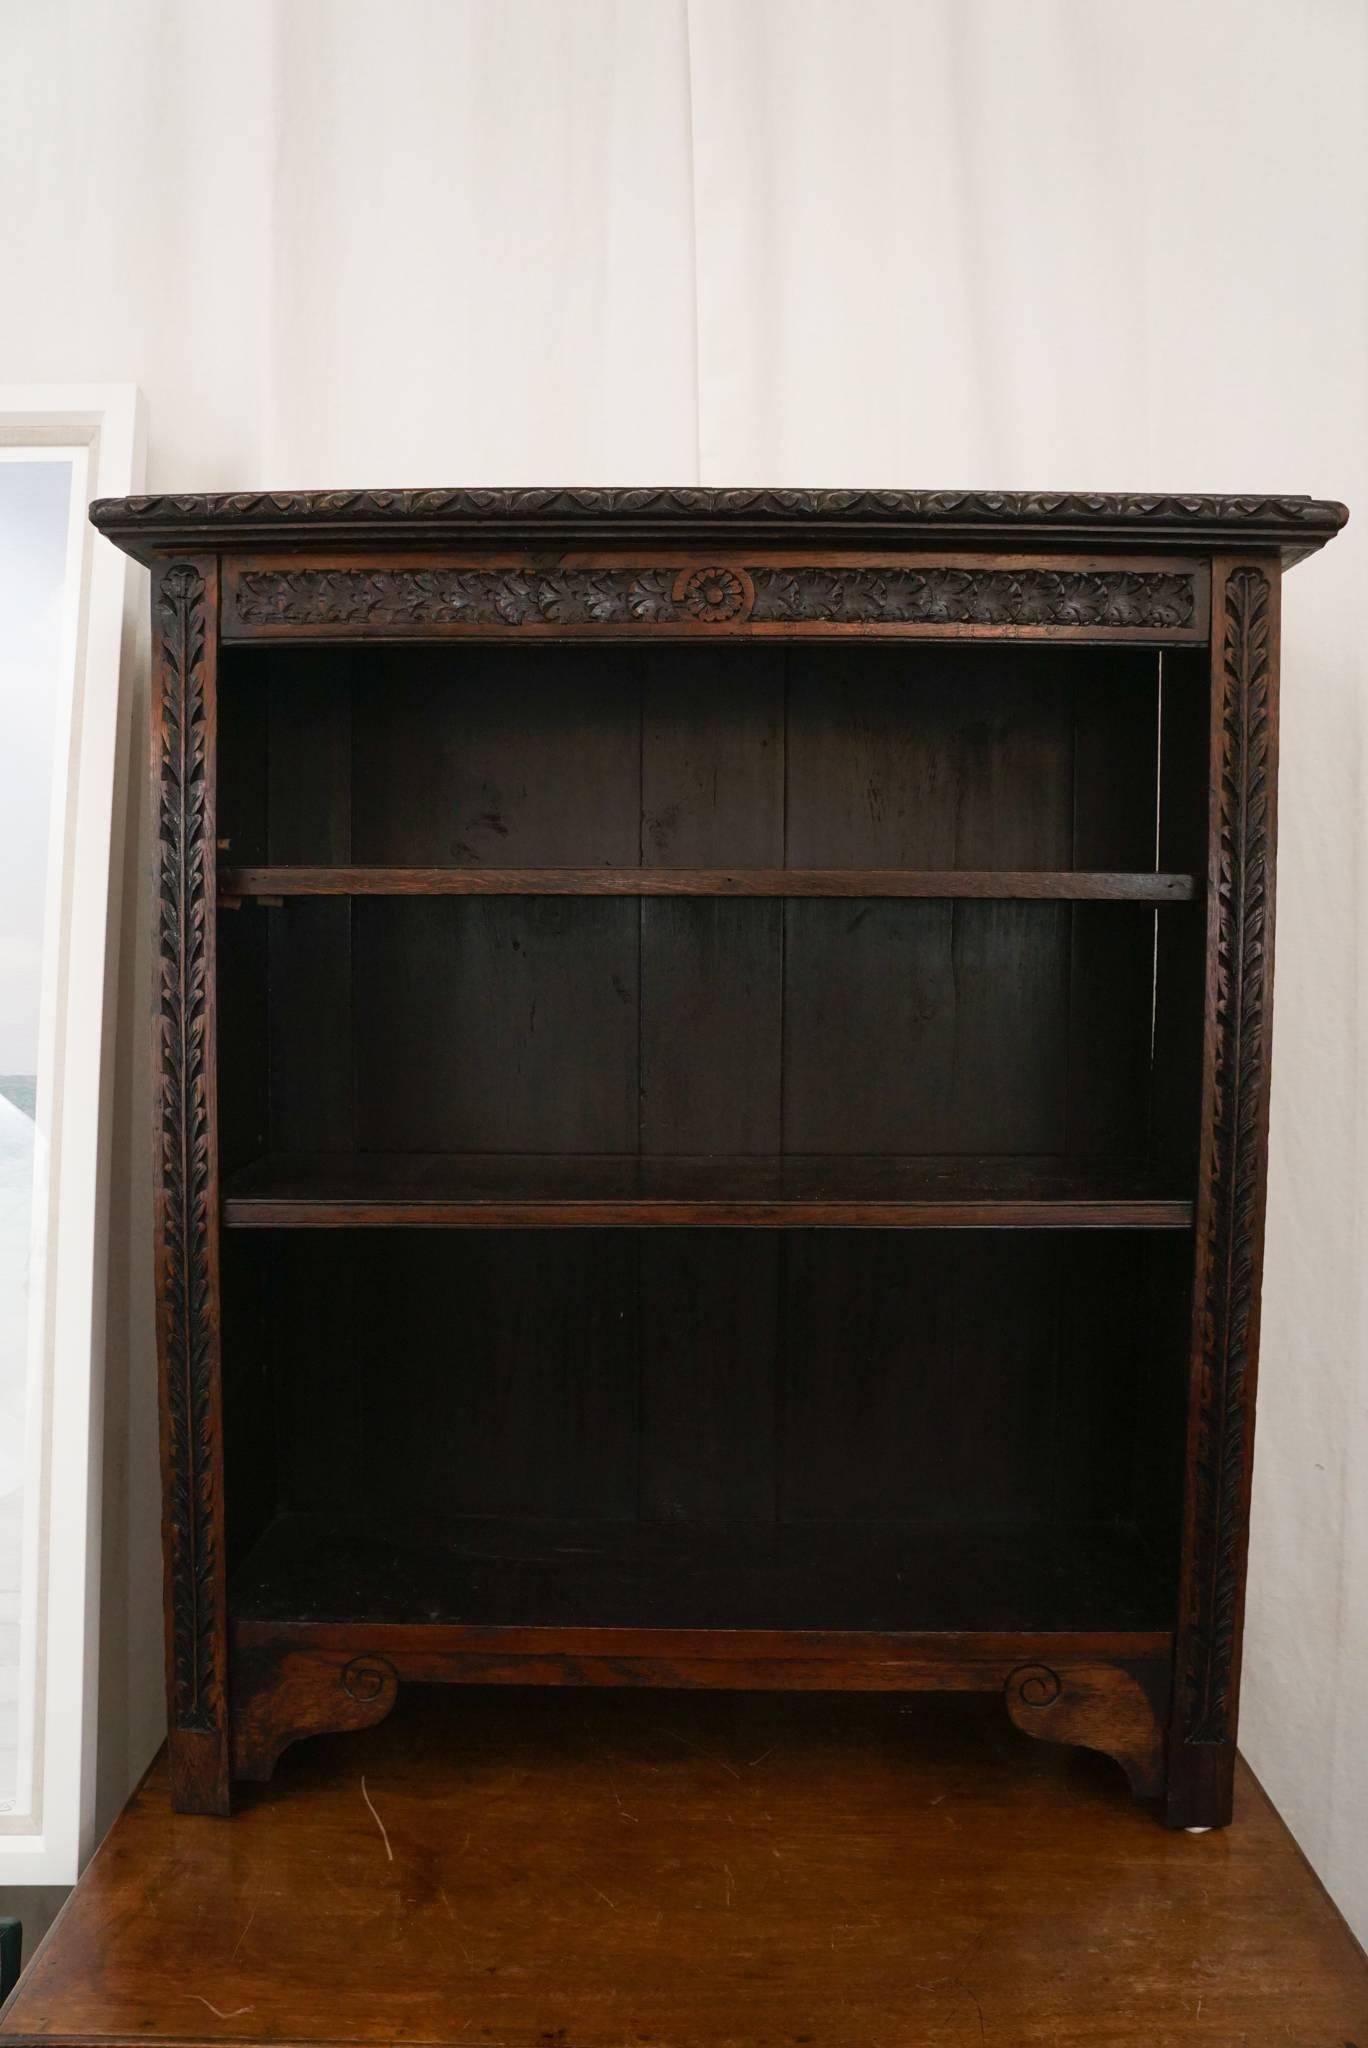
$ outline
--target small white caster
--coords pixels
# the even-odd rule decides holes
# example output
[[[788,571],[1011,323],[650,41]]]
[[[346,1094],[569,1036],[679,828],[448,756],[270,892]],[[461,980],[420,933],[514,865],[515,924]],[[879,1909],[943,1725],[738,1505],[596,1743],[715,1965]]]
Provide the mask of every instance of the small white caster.
[[[1192,1826],[1185,1829],[1185,1832],[1191,1835],[1203,1835],[1213,1830],[1208,1826]]]

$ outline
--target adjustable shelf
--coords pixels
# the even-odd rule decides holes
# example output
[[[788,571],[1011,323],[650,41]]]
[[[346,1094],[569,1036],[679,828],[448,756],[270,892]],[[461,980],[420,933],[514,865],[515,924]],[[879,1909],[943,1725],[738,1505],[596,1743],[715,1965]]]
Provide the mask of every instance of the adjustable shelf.
[[[565,1227],[776,1227],[976,1229],[1181,1229],[1191,1226],[1193,1207],[1140,1163],[1049,1159],[807,1158],[372,1154],[263,1158],[227,1177],[222,1194],[222,1221],[231,1229],[300,1229],[408,1226],[489,1229]]]
[[[1104,901],[1163,904],[1193,902],[1199,891],[1193,874],[1056,870],[809,868],[750,869],[552,868],[414,868],[370,866],[224,866],[219,872],[219,901],[267,898],[359,896],[512,896],[963,899],[1075,902]]]

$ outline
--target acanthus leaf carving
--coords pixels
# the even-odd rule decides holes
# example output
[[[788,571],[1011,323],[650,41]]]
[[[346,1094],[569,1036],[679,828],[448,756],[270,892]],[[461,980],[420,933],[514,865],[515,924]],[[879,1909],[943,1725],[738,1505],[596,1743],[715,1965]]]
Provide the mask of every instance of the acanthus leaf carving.
[[[95,501],[91,516],[101,528],[172,521],[271,524],[375,522],[526,524],[604,520],[669,524],[704,520],[774,524],[837,521],[841,523],[1060,526],[1115,524],[1154,529],[1243,525],[1257,529],[1303,528],[1332,534],[1348,516],[1340,504],[1294,495],[860,489],[608,486],[360,490],[162,494]]]
[[[221,1709],[215,1639],[216,1521],[214,1446],[215,1321],[209,1253],[212,1196],[211,1079],[205,1059],[209,985],[210,770],[205,695],[206,596],[203,576],[192,564],[174,563],[162,577],[157,602],[161,650],[158,939],[160,1061],[159,1066],[160,1235],[168,1478],[167,1523],[172,1599],[172,1685],[175,1725],[186,1730],[216,1728]]]
[[[1198,616],[1196,572],[1177,570],[927,567],[756,567],[706,565],[674,568],[643,567],[520,569],[367,567],[336,569],[244,569],[232,597],[237,622],[247,627],[378,628],[572,626],[737,626],[756,624],[1056,627],[1163,631],[1192,629]]]

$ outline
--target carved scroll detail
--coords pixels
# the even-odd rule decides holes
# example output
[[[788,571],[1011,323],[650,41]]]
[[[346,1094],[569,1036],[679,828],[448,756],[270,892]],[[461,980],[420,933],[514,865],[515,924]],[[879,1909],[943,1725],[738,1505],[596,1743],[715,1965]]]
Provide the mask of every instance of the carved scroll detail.
[[[249,1780],[268,1781],[282,1751],[294,1741],[326,1732],[351,1732],[376,1725],[388,1715],[397,1699],[399,1680],[393,1665],[382,1654],[363,1652],[340,1665],[335,1654],[295,1649],[241,1652],[234,1667],[232,1744],[234,1776]]]
[[[1194,1567],[1188,1575],[1183,1733],[1189,1743],[1220,1743],[1230,1738],[1247,1512],[1247,1455],[1252,1421],[1266,1092],[1270,839],[1272,789],[1271,588],[1268,576],[1257,567],[1238,567],[1227,576],[1224,612],[1222,770],[1218,795],[1218,904],[1212,1143],[1204,1295],[1200,1306]]]
[[[1164,1739],[1154,1704],[1137,1676],[1119,1666],[1099,1664],[1066,1665],[1059,1670],[1041,1664],[1022,1666],[1007,1677],[1003,1696],[1010,1718],[1021,1732],[1044,1740],[1092,1748],[1109,1755],[1121,1764],[1137,1796],[1157,1796],[1163,1785]]]
[[[160,1053],[159,1099],[161,1304],[168,1466],[166,1516],[171,1598],[172,1705],[175,1725],[187,1731],[216,1729],[223,1703],[215,1637],[216,1537],[214,1414],[216,1335],[210,1255],[212,1185],[211,1088],[206,1056],[209,985],[209,774],[205,687],[205,583],[197,568],[175,563],[162,578],[157,604],[161,650],[158,940]]]
[[[724,626],[753,621],[772,624],[1005,626],[1159,630],[1192,628],[1197,618],[1197,577],[1186,571],[857,567],[835,569],[809,566],[745,569],[735,565],[676,568],[639,567],[537,570],[446,568],[269,569],[244,571],[231,601],[241,626],[416,628],[432,626]]]

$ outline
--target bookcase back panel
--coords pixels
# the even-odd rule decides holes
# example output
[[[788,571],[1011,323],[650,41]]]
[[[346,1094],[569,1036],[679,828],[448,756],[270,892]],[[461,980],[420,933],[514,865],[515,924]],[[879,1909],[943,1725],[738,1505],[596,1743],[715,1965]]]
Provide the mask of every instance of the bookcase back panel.
[[[701,1154],[1141,1153],[1146,1147],[1156,911],[1146,905],[934,901],[411,897],[295,900],[277,909],[236,912],[221,964],[223,1028],[244,1050],[222,1108],[230,1164],[261,1150]]]
[[[1018,867],[1153,868],[1160,656],[1145,649],[921,644],[767,647],[505,647],[225,651],[223,718],[231,762],[221,819],[236,860],[440,867]]]
[[[371,1514],[440,1538],[441,1523],[470,1517],[709,1526],[907,1522],[958,1530],[1162,1526],[1176,1498],[1187,1278],[1184,1248],[1140,1233],[620,1231],[487,1233],[260,1233],[235,1244],[225,1296],[227,1409],[253,1418],[259,1441],[243,1466],[275,1474],[271,1513]]]

